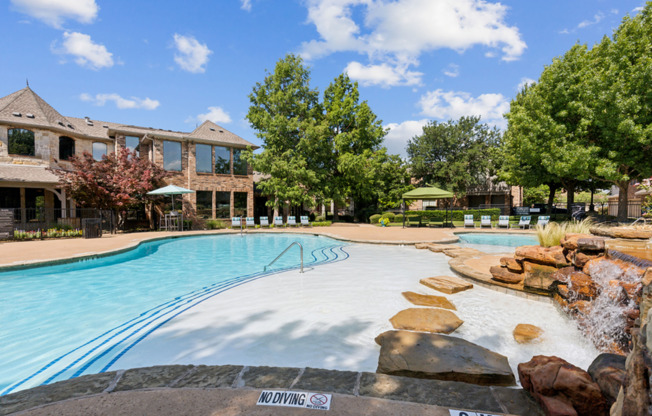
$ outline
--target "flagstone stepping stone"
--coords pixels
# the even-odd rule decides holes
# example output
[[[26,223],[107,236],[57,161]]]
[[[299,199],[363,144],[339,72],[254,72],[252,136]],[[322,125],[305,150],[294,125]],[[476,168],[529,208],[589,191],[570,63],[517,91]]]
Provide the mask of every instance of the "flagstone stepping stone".
[[[419,378],[455,381],[484,385],[510,386],[515,385],[515,379],[506,357],[460,338],[437,334],[390,330],[379,335],[375,340],[381,347],[377,372],[386,374]]]
[[[470,248],[458,247],[456,248],[446,249],[442,251],[446,255],[453,258],[462,257],[474,257],[487,254],[476,249]]]
[[[464,321],[458,318],[456,314],[448,310],[440,309],[418,308],[410,308],[401,311],[389,320],[395,329],[399,329],[437,333],[443,333],[448,334],[456,330]]]
[[[452,294],[473,288],[473,284],[470,283],[460,278],[452,276],[435,276],[437,277],[432,277],[421,279],[420,283],[426,286],[444,293]]]
[[[544,331],[540,328],[534,325],[528,324],[518,324],[515,328],[513,332],[513,336],[516,341],[521,344],[535,342],[533,341],[538,341],[543,334]]]
[[[436,307],[453,310],[456,310],[456,307],[446,298],[442,296],[428,295],[420,294],[413,292],[408,291],[401,293],[407,300],[413,304],[420,306],[427,306]]]

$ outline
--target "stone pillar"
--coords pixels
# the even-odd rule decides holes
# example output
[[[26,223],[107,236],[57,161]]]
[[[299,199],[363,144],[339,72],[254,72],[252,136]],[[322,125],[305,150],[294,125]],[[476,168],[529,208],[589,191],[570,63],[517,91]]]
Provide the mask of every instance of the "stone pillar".
[[[216,191],[214,190],[212,190],[212,205],[211,207],[212,211],[211,218],[215,219],[216,217]]]
[[[249,217],[253,217],[254,215],[254,195],[253,191],[249,191],[248,193],[247,191],[247,216]]]
[[[234,208],[234,191],[230,191],[230,217],[234,217],[235,213]]]
[[[67,218],[68,216],[67,209],[67,198],[65,189],[61,189],[60,193],[61,197],[62,218]]]

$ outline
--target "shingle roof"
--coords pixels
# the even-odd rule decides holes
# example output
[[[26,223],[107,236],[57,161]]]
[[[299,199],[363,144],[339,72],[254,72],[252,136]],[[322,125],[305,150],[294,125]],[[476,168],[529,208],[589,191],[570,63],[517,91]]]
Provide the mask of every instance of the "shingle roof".
[[[72,133],[93,138],[109,139],[109,135],[117,132],[121,134],[142,136],[146,135],[182,140],[191,139],[217,144],[245,147],[250,146],[255,149],[259,147],[210,121],[206,121],[190,133],[144,127],[73,117],[64,117],[48,104],[28,87],[4,97],[0,98],[0,123],[48,128]],[[27,114],[34,115],[32,119]],[[13,115],[20,112],[20,116]]]
[[[59,183],[59,177],[56,175],[47,168],[42,166],[17,165],[9,164],[0,164],[0,176],[3,181],[16,182],[31,182],[50,183],[54,184]]]
[[[75,128],[70,121],[59,113],[28,87],[25,88],[0,99],[0,120],[12,124],[29,125],[52,128],[59,130],[74,132]]]
[[[207,120],[203,122],[203,123],[187,136],[188,138],[213,142],[221,144],[235,145],[244,147],[249,146],[253,147],[255,149],[258,147],[212,122]]]

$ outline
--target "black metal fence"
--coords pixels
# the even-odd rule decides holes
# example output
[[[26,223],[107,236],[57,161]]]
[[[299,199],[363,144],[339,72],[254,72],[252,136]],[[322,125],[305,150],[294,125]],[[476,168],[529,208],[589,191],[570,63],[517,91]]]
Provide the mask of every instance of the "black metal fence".
[[[117,229],[117,220],[113,211],[86,208],[68,209],[25,208],[24,208],[8,208],[7,210],[13,211],[13,230],[29,231],[44,230],[52,228],[77,229],[82,229],[82,219],[96,218],[101,220],[101,229],[110,233],[115,233]]]

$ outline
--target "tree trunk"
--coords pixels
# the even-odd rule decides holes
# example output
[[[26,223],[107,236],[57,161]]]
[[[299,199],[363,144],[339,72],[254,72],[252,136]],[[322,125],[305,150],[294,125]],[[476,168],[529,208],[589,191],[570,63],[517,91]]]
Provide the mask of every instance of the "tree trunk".
[[[554,199],[557,188],[555,186],[549,185],[548,208],[548,214],[552,214],[553,211]]]
[[[617,185],[619,189],[618,202],[618,212],[617,219],[620,221],[626,221],[628,217],[628,195],[629,181],[618,181]]]
[[[567,212],[572,215],[572,206],[574,203],[574,197],[575,189],[576,187],[575,182],[570,182],[565,188],[567,192]]]

